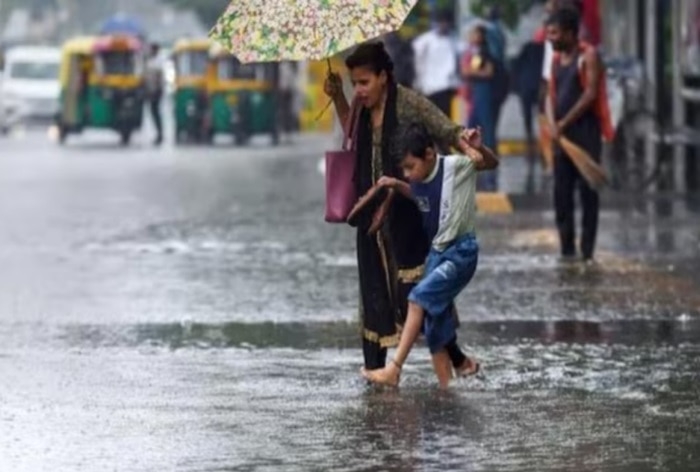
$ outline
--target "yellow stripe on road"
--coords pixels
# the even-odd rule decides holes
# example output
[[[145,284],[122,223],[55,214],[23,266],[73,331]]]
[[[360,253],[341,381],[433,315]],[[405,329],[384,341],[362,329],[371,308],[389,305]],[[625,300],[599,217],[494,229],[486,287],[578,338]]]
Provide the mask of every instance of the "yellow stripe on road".
[[[524,140],[500,140],[498,144],[498,155],[502,157],[526,156],[528,151],[528,143]]]

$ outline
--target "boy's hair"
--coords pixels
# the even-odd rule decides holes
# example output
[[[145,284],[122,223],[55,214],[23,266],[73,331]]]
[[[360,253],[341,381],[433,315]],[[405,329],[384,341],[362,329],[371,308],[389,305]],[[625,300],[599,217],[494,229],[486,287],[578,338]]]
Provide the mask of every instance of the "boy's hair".
[[[558,26],[562,32],[569,32],[576,36],[579,34],[580,20],[580,15],[572,8],[559,8],[548,18],[547,24],[553,26]]]
[[[401,147],[399,157],[400,162],[410,154],[410,155],[420,159],[425,159],[428,148],[434,148],[434,143],[424,125],[419,123],[413,123],[405,127],[401,136]]]

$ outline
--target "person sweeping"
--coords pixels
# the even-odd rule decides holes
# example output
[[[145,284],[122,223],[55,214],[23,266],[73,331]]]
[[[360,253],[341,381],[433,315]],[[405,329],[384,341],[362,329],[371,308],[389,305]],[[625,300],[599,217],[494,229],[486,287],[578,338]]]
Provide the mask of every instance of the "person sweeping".
[[[571,9],[559,9],[548,19],[547,34],[554,50],[549,91],[551,107],[550,113],[550,132],[554,146],[554,196],[556,220],[560,238],[562,259],[568,261],[577,258],[574,191],[579,190],[583,214],[580,254],[585,261],[593,261],[599,217],[599,196],[595,184],[602,152],[602,138],[611,139],[613,134],[607,100],[603,67],[598,53],[593,46],[578,39],[580,19],[578,13]]]

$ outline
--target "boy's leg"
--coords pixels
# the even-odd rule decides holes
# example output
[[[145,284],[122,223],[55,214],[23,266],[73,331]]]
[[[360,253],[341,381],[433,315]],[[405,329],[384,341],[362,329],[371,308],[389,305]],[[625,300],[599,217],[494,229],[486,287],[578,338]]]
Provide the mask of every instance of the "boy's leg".
[[[446,350],[444,349],[432,354],[433,367],[436,374],[440,388],[447,388],[452,377],[452,368],[450,360]]]
[[[449,357],[453,367],[456,369],[460,367],[467,359],[467,358],[457,343],[456,336],[444,347]]]
[[[458,376],[469,376],[477,374],[480,369],[479,363],[475,360],[465,355],[457,343],[457,339],[456,336],[444,347],[451,361],[455,371]]]
[[[413,302],[409,302],[408,312],[407,317],[395,355],[393,360],[389,362],[387,366],[381,369],[373,370],[362,369],[362,375],[371,382],[386,385],[397,386],[399,382],[401,369],[410,352],[412,347],[420,333],[423,322],[424,313],[423,308]]]

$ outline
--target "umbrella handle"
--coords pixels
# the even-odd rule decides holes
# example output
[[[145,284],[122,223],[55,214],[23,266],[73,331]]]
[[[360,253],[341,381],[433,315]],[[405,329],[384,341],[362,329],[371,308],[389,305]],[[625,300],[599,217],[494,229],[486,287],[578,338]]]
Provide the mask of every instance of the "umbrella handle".
[[[319,114],[315,119],[316,122],[320,121],[328,109],[329,109],[333,102],[332,98],[331,101],[330,99],[324,108],[323,108]]]
[[[316,122],[320,121],[328,109],[329,109],[333,102],[331,98],[315,119]],[[326,58],[327,65],[328,69],[328,76],[330,77],[333,72],[332,66],[330,58]]]

